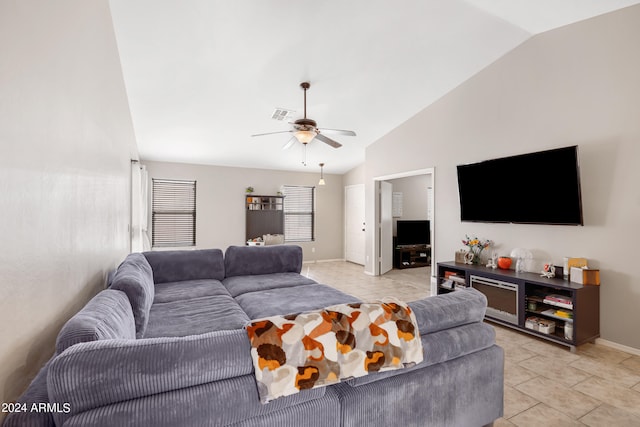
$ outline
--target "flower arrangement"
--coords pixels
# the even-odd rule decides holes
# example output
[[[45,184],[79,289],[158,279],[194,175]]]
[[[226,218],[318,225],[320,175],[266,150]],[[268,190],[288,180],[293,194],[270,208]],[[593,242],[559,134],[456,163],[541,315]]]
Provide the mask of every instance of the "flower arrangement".
[[[487,239],[483,240],[476,237],[470,238],[467,234],[465,239],[462,240],[463,245],[469,247],[469,251],[473,256],[472,263],[476,264],[480,264],[480,255],[482,251],[494,243],[492,241]]]

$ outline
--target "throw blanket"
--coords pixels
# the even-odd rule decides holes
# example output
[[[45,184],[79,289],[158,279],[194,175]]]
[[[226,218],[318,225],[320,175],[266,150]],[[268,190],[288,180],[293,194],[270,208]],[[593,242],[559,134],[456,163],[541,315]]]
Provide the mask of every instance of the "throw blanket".
[[[422,346],[414,313],[405,303],[389,299],[379,303],[359,303],[335,305],[322,310],[284,316],[275,316],[253,321],[247,328],[260,398],[262,403],[306,389],[332,384],[348,378],[364,376],[370,373],[398,369],[415,365],[423,360]]]

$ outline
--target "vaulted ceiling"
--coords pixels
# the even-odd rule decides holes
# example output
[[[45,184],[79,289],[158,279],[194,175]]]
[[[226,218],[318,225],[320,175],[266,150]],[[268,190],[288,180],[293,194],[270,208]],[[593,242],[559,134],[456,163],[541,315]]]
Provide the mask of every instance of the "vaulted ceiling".
[[[323,161],[327,173],[343,173],[363,162],[366,147],[535,34],[546,31],[640,2],[640,0],[405,0],[396,3],[388,0],[317,1],[307,0],[232,1],[210,0],[110,0],[115,30],[133,122],[141,158],[148,160],[315,172]],[[287,150],[281,149],[291,137],[288,133],[256,137],[251,134],[290,130],[290,124],[270,118],[277,107],[296,111],[293,120],[303,116],[303,92],[298,84],[304,81],[312,82],[308,94],[307,115],[324,128],[355,130],[357,137],[326,134],[344,145],[337,150],[315,139],[307,146],[305,167],[302,144],[297,143]]]

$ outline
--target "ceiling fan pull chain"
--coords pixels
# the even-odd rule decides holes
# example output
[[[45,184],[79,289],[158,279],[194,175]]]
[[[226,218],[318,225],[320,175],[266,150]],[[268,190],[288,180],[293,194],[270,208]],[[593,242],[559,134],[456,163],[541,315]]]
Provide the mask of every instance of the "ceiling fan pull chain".
[[[307,144],[303,144],[303,158],[302,163],[305,167],[307,164],[307,154],[306,150],[307,148]]]

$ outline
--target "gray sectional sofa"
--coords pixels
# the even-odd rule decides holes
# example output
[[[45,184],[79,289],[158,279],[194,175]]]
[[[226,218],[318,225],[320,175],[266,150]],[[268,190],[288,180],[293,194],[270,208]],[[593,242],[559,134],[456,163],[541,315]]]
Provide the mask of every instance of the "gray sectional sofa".
[[[408,369],[373,374],[326,387],[307,390],[262,405],[259,401],[245,326],[255,318],[319,309],[334,304],[357,301],[356,298],[300,275],[303,254],[299,247],[283,245],[262,247],[229,247],[224,255],[219,249],[130,254],[118,268],[109,288],[99,293],[63,327],[57,339],[56,352],[18,402],[48,402],[52,411],[15,413],[6,418],[4,426],[47,425],[82,426],[335,426],[480,426],[490,424],[503,413],[503,350],[495,344],[494,328],[483,323],[486,298],[472,288],[408,303],[416,315],[424,350],[424,362]]]

